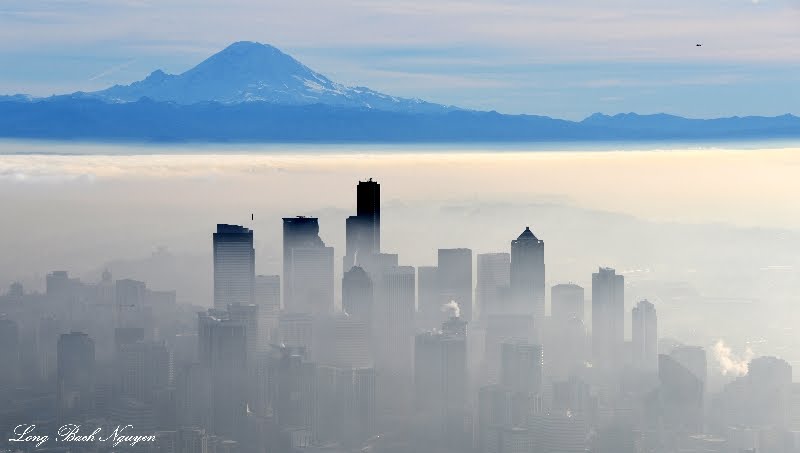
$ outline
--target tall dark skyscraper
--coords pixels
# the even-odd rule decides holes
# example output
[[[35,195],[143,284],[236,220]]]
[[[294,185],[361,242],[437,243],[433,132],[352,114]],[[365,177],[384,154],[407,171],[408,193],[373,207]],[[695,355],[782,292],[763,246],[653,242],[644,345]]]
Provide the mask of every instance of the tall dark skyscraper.
[[[351,216],[346,219],[346,252],[343,263],[345,272],[358,263],[358,256],[364,258],[380,252],[380,184],[370,179],[366,181],[359,181],[357,188],[357,211],[356,216]]]
[[[95,343],[87,334],[79,332],[60,335],[57,347],[57,386],[56,397],[59,421],[73,423],[91,415],[95,405]]]
[[[472,250],[465,248],[456,249],[438,249],[438,276],[441,305],[454,301],[459,305],[460,313],[460,318],[467,322],[472,320],[473,293],[472,276]]]
[[[317,218],[305,217],[283,218],[283,251],[284,309],[289,312],[300,313],[328,313],[333,311],[334,305],[334,290],[333,247],[326,247],[319,235],[319,226]]]
[[[657,316],[655,308],[653,304],[646,300],[642,300],[632,310],[632,336],[633,362],[636,367],[642,371],[656,373],[658,368],[657,327]]]
[[[592,336],[593,366],[597,369],[607,371],[618,369],[623,355],[624,341],[624,277],[616,274],[615,270],[610,268],[600,268],[597,273],[592,274]]]
[[[367,181],[360,181],[357,188],[357,216],[365,218],[370,225],[370,233],[371,253],[380,253],[380,184],[374,181],[371,178]]]
[[[536,237],[528,226],[516,240],[511,241],[511,263],[510,282],[513,311],[519,313],[532,314],[537,323],[544,319],[545,311],[545,279],[544,242]]]
[[[237,225],[217,224],[217,232],[213,234],[214,286],[214,308],[225,310],[229,304],[241,304],[248,305],[254,303],[255,259],[255,254],[253,246],[253,230]]]

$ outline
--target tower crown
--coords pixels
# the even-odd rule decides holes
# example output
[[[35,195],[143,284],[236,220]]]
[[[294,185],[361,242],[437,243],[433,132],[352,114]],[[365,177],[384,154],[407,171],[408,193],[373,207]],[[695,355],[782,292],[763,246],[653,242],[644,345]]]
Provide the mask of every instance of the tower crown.
[[[532,232],[528,226],[526,226],[525,230],[519,235],[518,240],[528,239],[531,240],[538,240],[534,234]]]

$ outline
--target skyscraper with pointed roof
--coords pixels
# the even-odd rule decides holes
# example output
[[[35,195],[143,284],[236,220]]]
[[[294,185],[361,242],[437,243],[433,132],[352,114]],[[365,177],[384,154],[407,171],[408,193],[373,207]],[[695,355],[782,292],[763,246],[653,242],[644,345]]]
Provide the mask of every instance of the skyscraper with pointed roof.
[[[532,314],[536,321],[541,321],[545,314],[545,279],[544,242],[536,237],[527,226],[516,240],[511,240],[511,268],[510,279],[512,306],[512,312]]]

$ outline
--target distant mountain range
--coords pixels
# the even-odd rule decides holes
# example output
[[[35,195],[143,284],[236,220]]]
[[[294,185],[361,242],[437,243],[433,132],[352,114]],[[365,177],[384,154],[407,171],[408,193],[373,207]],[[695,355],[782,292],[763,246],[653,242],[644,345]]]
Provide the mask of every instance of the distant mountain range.
[[[688,119],[664,114],[650,115],[623,114],[612,116],[596,114],[578,122],[528,115],[511,115],[467,110],[413,99],[395,97],[362,87],[348,87],[332,81],[272,46],[249,42],[236,42],[182,74],[173,75],[157,70],[144,79],[129,85],[116,85],[102,91],[38,98],[22,95],[0,96],[0,137],[15,138],[154,141],[354,142],[573,141],[596,140],[642,140],[800,138],[800,118],[790,115],[775,117],[739,117],[704,120]]]

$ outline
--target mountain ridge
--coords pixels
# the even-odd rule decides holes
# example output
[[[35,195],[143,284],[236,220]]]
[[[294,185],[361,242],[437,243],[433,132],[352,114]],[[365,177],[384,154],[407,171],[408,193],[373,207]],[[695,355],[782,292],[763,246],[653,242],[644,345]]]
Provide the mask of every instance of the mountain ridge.
[[[779,117],[780,121],[765,117],[698,120],[676,117],[677,121],[654,125],[648,123],[649,117],[629,117],[624,123],[612,118],[593,124],[532,115],[505,115],[494,112],[458,110],[442,113],[411,113],[316,104],[298,105],[282,105],[260,102],[229,104],[209,102],[186,105],[173,102],[161,102],[146,98],[133,102],[111,103],[92,97],[61,97],[44,101],[22,102],[0,102],[0,137],[23,139],[152,142],[242,142],[265,143],[299,142],[318,143],[370,143],[559,142],[772,139],[800,139],[800,118],[791,115]],[[631,124],[631,119],[639,119],[644,125]]]
[[[26,95],[0,96],[0,137],[11,138],[155,141],[251,141],[266,142],[295,141],[408,142],[645,140],[681,140],[783,138],[800,138],[800,118],[790,114],[773,117],[754,116],[707,119],[693,119],[662,113],[647,115],[624,113],[610,115],[595,113],[577,122],[537,115],[511,115],[490,111],[476,111],[384,94],[362,87],[346,87],[311,69],[289,55],[270,45],[241,41],[232,44],[181,74],[168,74],[158,68],[143,79],[127,85],[115,85],[104,90],[36,98]]]

